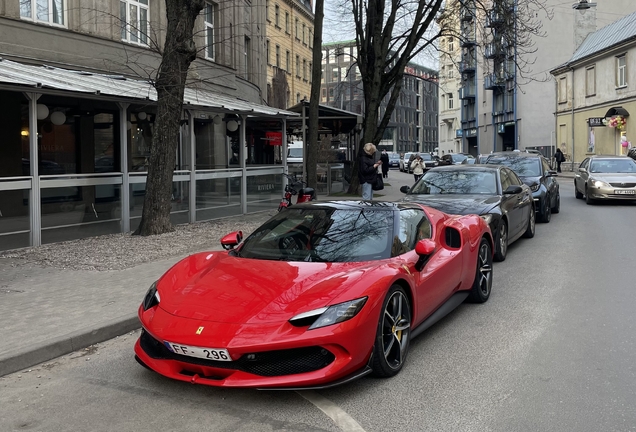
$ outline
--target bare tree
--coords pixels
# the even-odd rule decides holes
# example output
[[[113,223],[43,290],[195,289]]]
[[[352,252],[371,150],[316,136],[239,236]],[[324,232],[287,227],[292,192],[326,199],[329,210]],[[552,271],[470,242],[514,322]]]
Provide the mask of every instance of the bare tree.
[[[308,185],[315,188],[317,184],[317,179],[318,145],[319,111],[319,106],[321,83],[321,68],[322,52],[321,47],[322,41],[324,10],[324,0],[316,0],[314,19],[314,34],[312,58],[312,81],[310,93],[309,114],[309,127],[306,152],[307,156],[307,161],[305,161],[307,167]]]

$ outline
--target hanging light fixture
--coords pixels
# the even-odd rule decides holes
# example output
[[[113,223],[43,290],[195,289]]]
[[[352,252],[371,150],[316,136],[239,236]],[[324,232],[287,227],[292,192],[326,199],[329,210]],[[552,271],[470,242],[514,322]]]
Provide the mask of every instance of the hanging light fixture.
[[[137,118],[140,120],[145,120],[147,117],[147,113],[142,111],[137,113]]]
[[[65,123],[66,121],[66,116],[64,112],[58,111],[54,111],[56,112],[51,113],[50,118],[51,122],[55,125],[61,125]]]
[[[597,3],[591,3],[587,0],[580,0],[579,2],[572,5],[573,9],[581,11],[583,13],[587,10],[593,7],[596,7]]]
[[[216,115],[213,119],[213,120],[214,125],[219,125],[221,124],[223,120],[221,116],[220,115]]]
[[[234,120],[231,120],[227,122],[227,130],[231,132],[235,132],[238,128],[238,122]]]
[[[43,120],[47,118],[49,114],[49,110],[47,106],[43,104],[37,104],[37,119],[39,120]]]

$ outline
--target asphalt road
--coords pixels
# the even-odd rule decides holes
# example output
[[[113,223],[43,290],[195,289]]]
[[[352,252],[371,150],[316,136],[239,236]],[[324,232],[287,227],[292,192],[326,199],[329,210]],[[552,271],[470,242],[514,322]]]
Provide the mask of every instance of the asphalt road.
[[[378,431],[636,431],[636,284],[634,274],[636,255],[636,205],[608,204],[589,206],[575,198],[571,179],[562,179],[562,211],[548,224],[538,224],[535,238],[520,240],[510,247],[506,262],[495,264],[493,291],[490,301],[482,305],[464,305],[412,342],[407,364],[399,376],[388,380],[365,378],[344,387],[308,394],[215,389],[170,381],[140,367],[132,358],[132,346],[137,334],[127,335],[26,371],[0,378],[0,430],[59,431]],[[412,176],[391,171],[391,176],[404,176],[405,185]],[[321,409],[309,401],[322,400]]]

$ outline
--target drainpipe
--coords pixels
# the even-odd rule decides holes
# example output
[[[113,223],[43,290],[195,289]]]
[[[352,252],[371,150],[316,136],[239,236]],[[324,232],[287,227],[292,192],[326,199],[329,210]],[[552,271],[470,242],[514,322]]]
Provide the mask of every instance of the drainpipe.
[[[574,132],[575,134],[574,117],[575,91],[574,93],[575,88],[574,84],[575,84],[574,68],[570,66],[570,70],[572,73],[572,83],[571,88],[572,92],[571,113],[571,128],[572,142],[571,171],[574,172],[575,151]]]
[[[517,46],[517,16],[518,4],[517,0],[515,0],[514,5],[514,63],[515,67],[514,76],[514,87],[513,100],[514,122],[514,131],[515,135],[514,140],[514,149],[518,149],[519,139],[518,123],[517,114],[517,97],[518,93],[517,84],[517,67],[516,67],[518,59],[517,57],[518,53]]]

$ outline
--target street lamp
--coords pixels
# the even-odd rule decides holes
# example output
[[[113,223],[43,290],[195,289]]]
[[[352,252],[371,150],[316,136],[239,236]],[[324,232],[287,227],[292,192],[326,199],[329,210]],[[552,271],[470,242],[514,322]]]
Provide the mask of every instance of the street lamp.
[[[581,11],[581,13],[583,13],[587,10],[598,5],[595,3],[589,3],[588,0],[580,0],[579,2],[572,5],[573,9]]]

